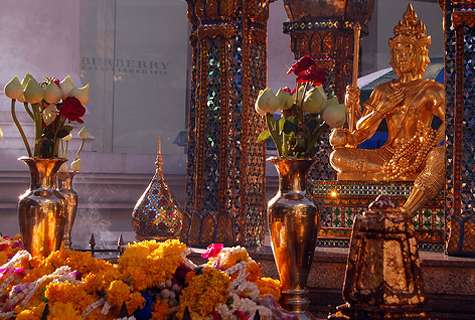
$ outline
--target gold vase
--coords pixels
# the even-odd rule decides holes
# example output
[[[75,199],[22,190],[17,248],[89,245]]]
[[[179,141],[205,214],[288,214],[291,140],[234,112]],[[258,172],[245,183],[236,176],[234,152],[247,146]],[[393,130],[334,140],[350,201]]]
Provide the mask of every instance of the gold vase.
[[[282,286],[282,295],[281,304],[289,311],[294,312],[299,319],[305,319],[312,318],[311,314],[306,311],[310,301],[306,296],[307,292],[306,285],[313,258],[320,225],[320,218],[318,210],[314,203],[306,197],[306,174],[314,161],[310,159],[288,159],[275,157],[268,160],[276,166],[279,176],[279,190],[275,197],[268,202],[268,215],[273,251]]]
[[[66,218],[66,209],[67,207],[65,199],[56,188],[56,174],[60,166],[67,160],[58,158],[48,159],[21,157],[20,159],[28,165],[31,175],[30,188],[19,198],[18,209],[20,230],[25,247],[33,256],[48,256],[51,252],[59,249],[63,240]]]
[[[65,247],[70,248],[72,247],[72,239],[71,235],[73,226],[76,216],[77,212],[78,200],[78,196],[77,192],[73,188],[73,179],[78,172],[73,171],[69,171],[65,172],[62,171],[57,174],[57,184],[58,191],[62,194],[66,201],[67,206],[66,215],[65,230],[63,242]]]

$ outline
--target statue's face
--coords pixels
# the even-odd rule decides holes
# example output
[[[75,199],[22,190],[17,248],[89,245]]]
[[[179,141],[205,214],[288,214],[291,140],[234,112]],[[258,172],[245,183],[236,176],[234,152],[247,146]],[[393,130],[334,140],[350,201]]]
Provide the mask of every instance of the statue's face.
[[[417,48],[412,43],[408,42],[398,41],[392,47],[392,65],[396,74],[400,75],[410,73],[414,73],[414,71],[420,69],[418,65],[419,63]]]

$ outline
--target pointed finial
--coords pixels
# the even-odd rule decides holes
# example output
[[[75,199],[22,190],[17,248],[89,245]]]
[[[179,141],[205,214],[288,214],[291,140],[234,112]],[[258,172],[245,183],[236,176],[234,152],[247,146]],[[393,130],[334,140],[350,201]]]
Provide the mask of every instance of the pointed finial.
[[[94,256],[95,252],[94,253],[95,249],[96,243],[94,235],[94,233],[91,233],[91,238],[90,236],[89,244],[92,256]]]
[[[155,166],[156,164],[156,168],[157,174],[159,170],[160,171],[163,165],[162,151],[161,144],[161,139],[159,135],[157,138],[157,148],[156,159]]]
[[[123,251],[124,243],[123,236],[121,233],[117,243],[118,257],[120,257],[122,255]]]

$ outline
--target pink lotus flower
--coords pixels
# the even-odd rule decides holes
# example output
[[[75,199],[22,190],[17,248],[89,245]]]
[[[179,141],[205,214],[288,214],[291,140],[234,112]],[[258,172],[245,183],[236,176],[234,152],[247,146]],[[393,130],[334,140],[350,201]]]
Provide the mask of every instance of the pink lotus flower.
[[[201,255],[202,258],[207,259],[214,257],[216,257],[224,247],[224,244],[212,244],[208,246],[206,252]]]

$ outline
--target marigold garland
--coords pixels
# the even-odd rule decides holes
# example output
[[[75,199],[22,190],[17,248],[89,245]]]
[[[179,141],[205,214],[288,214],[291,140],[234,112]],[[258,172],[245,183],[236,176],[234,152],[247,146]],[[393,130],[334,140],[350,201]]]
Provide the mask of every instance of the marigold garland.
[[[219,270],[209,267],[204,267],[201,274],[195,275],[191,280],[188,286],[182,292],[180,298],[180,302],[178,314],[178,318],[182,319],[185,309],[187,306],[191,314],[195,313],[199,316],[206,317],[212,314],[216,306],[226,302],[228,295],[228,291],[230,284],[230,277],[225,273]]]
[[[150,319],[166,320],[173,318],[181,319],[187,307],[192,319],[228,319],[224,315],[228,313],[253,315],[259,309],[261,316],[272,314],[271,310],[259,303],[259,296],[278,299],[280,295],[280,285],[278,281],[268,278],[262,278],[260,266],[250,257],[245,248],[223,248],[219,245],[214,245],[217,249],[209,259],[209,263],[197,269],[186,258],[188,251],[186,245],[177,240],[169,240],[164,242],[144,241],[130,244],[116,264],[94,258],[91,254],[73,251],[65,249],[54,252],[46,258],[31,258],[28,254],[23,258],[24,251],[18,252],[21,248],[8,251],[8,260],[18,251],[16,263],[9,262],[9,269],[3,272],[9,272],[11,283],[5,286],[5,276],[0,278],[0,300],[0,312],[13,310],[15,318],[21,320],[40,320],[47,302],[49,309],[48,320],[67,319],[106,320],[117,319],[124,302],[130,317],[134,312],[148,309]],[[10,301],[8,297],[11,292],[15,292],[12,297],[18,297]],[[30,295],[32,299],[22,300]],[[35,282],[42,285],[34,286]],[[266,316],[262,319],[271,319]]]

